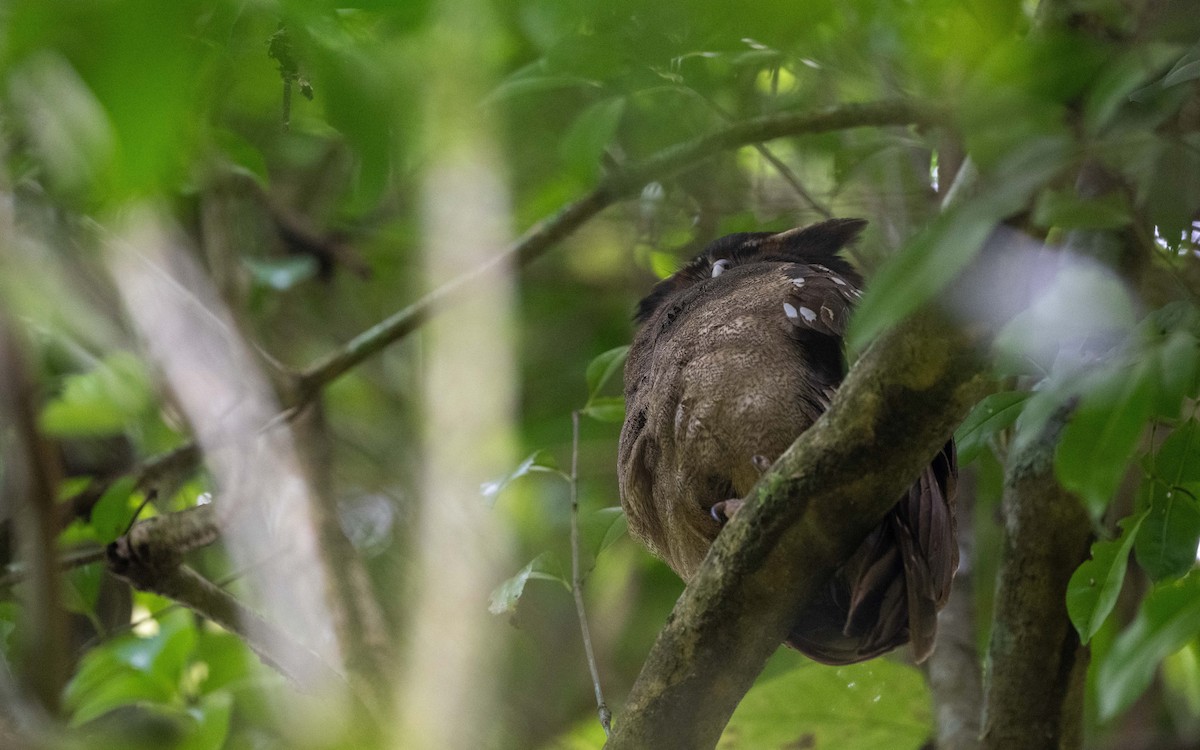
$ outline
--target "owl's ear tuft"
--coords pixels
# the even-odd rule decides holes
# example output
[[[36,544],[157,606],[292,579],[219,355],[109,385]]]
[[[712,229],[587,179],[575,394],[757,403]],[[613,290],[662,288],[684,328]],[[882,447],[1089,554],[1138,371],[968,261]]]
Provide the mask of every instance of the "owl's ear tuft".
[[[831,256],[851,242],[864,230],[868,223],[866,219],[852,218],[837,218],[784,231],[771,236],[763,244],[769,244],[777,251],[798,257],[813,258]]]

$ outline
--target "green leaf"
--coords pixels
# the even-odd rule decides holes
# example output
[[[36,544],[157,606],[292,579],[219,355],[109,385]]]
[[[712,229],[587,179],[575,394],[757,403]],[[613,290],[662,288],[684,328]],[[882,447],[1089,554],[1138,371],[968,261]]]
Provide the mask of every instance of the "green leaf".
[[[623,422],[625,410],[625,400],[623,396],[613,396],[609,397],[597,397],[590,399],[588,405],[580,412],[584,415],[601,422],[618,423]]]
[[[1200,542],[1200,471],[1200,424],[1190,419],[1173,431],[1163,442],[1157,451],[1144,459],[1143,465],[1148,475],[1149,516],[1136,542],[1135,549],[1139,563],[1155,581],[1184,575],[1195,566],[1197,546]]]
[[[88,616],[94,615],[102,578],[104,573],[104,566],[98,563],[74,567],[64,575],[63,600],[64,607],[69,611]]]
[[[1185,578],[1156,586],[1145,599],[1134,622],[1118,636],[1109,654],[1100,665],[1096,680],[1098,705],[1101,722],[1108,720],[1132,704],[1148,687],[1160,662],[1167,656],[1181,649],[1200,632],[1200,571],[1194,571]]]
[[[206,627],[199,630],[194,656],[195,661],[206,665],[205,677],[198,687],[199,691],[205,694],[219,691],[248,679],[254,672],[256,665],[261,666],[243,641],[238,637],[226,631]]]
[[[977,196],[962,202],[937,217],[902,250],[881,268],[866,291],[852,320],[847,340],[852,349],[862,351],[872,338],[909,315],[937,294],[973,260],[1001,220],[1023,208],[1035,191],[1061,168],[1066,154],[1065,139],[1047,137],[1031,141],[1016,149],[982,183]]]
[[[1143,513],[1125,518],[1119,524],[1122,532],[1116,539],[1099,541],[1092,545],[1091,558],[1080,565],[1070,579],[1066,596],[1066,603],[1069,616],[1083,643],[1088,643],[1098,630],[1111,612],[1124,581],[1127,569],[1129,553],[1139,529],[1147,515]]]
[[[608,350],[596,357],[587,365],[586,374],[589,402],[625,364],[629,349],[628,344]]]
[[[1046,190],[1039,194],[1034,210],[1034,223],[1042,227],[1055,227],[1065,229],[1115,229],[1129,224],[1133,218],[1124,196],[1116,192],[1109,193],[1097,198],[1086,199],[1080,197],[1072,190]]]
[[[489,504],[494,503],[499,494],[510,484],[517,479],[532,473],[542,472],[547,473],[554,473],[564,478],[568,478],[556,468],[556,464],[551,454],[544,450],[538,450],[527,457],[509,474],[501,479],[489,481],[482,484],[480,490],[482,495],[488,500]]]
[[[139,701],[165,703],[171,698],[172,692],[168,687],[145,672],[132,667],[118,656],[115,642],[91,650],[85,654],[75,675],[68,683],[64,691],[64,704],[70,713],[70,725],[76,726],[102,715],[115,708]]]
[[[619,96],[606,99],[591,105],[582,111],[568,129],[560,144],[560,153],[569,170],[584,179],[591,180],[599,173],[601,157],[605,149],[612,141],[626,107],[626,97]]]
[[[269,184],[269,173],[266,160],[261,151],[254,145],[239,134],[224,128],[215,131],[213,137],[222,154],[226,157],[236,172],[249,176],[263,188],[267,188]]]
[[[660,251],[650,251],[649,256],[650,268],[655,277],[661,280],[669,277],[675,273],[680,267],[679,259],[672,254]]]
[[[571,587],[562,577],[548,572],[553,561],[550,555],[547,551],[533,559],[512,577],[504,581],[492,592],[488,609],[493,614],[502,614],[514,611],[529,579],[536,579],[558,581],[566,587],[569,592]]]
[[[621,506],[612,506],[597,510],[593,516],[599,526],[604,529],[598,545],[595,549],[594,556],[597,557],[614,543],[628,533],[628,520]]]
[[[1200,423],[1194,420],[1189,420],[1171,433],[1163,442],[1156,452],[1146,459],[1147,470],[1165,484],[1174,485],[1200,482]]]
[[[1057,475],[1064,487],[1080,495],[1094,518],[1103,513],[1128,469],[1129,462],[1147,421],[1153,412],[1156,374],[1151,366],[1142,360],[1130,368],[1113,366],[1093,378],[1063,433],[1056,452],[1055,465]]]
[[[219,750],[224,746],[229,733],[233,704],[233,697],[227,690],[203,696],[199,702],[188,709],[188,713],[195,721],[195,725],[175,750]]]
[[[1200,490],[1200,482],[1189,485],[1168,485],[1150,479],[1150,505],[1145,523],[1137,537],[1134,549],[1139,564],[1154,581],[1182,577],[1196,566],[1197,549],[1200,544],[1200,502],[1196,497]]]
[[[597,81],[577,76],[544,72],[544,66],[539,61],[514,72],[492,90],[483,100],[484,105],[490,105],[513,98],[542,92],[559,91],[563,89],[600,89],[604,86]]]
[[[955,433],[959,463],[964,464],[969,463],[981,451],[987,447],[988,443],[995,435],[1015,422],[1030,394],[1023,391],[1005,391],[989,395],[979,402]]]
[[[133,491],[137,480],[129,475],[114,482],[105,491],[92,510],[90,524],[98,539],[103,544],[108,544],[124,534],[130,523],[136,506]],[[135,496],[139,499],[143,496],[139,493]]]
[[[746,695],[732,716],[717,746],[718,750],[756,750],[760,748],[854,748],[858,750],[917,750],[927,741],[933,730],[931,701],[921,673],[912,667],[879,658],[866,663],[837,668],[809,663],[757,683]]]
[[[98,437],[123,433],[128,424],[147,411],[152,402],[152,392],[147,374],[140,360],[128,353],[118,353],[105,358],[100,365],[88,373],[65,376],[61,394],[44,407],[40,416],[40,426],[47,434],[58,437]]]
[[[114,642],[113,649],[118,659],[135,669],[150,675],[160,682],[168,692],[177,690],[184,668],[194,649],[196,641],[196,626],[192,614],[186,610],[172,610],[157,616],[158,632],[151,636],[143,638],[135,637],[122,639]]]
[[[1186,400],[1195,398],[1200,387],[1200,343],[1190,331],[1174,330],[1156,348],[1158,370],[1160,379],[1156,410],[1158,414],[1170,419],[1177,418]]]

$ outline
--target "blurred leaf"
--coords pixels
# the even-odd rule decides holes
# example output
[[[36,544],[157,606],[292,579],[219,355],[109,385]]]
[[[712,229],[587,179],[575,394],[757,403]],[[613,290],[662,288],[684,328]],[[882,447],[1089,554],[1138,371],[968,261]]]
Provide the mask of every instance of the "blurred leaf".
[[[1161,84],[1165,87],[1173,86],[1200,78],[1200,42],[1187,51],[1173,66],[1163,79]]]
[[[189,707],[187,712],[191,718],[195,720],[195,725],[178,746],[176,750],[220,750],[224,745],[229,734],[233,705],[232,694],[223,691],[205,695],[195,704]]]
[[[1141,360],[1130,367],[1112,366],[1091,379],[1062,435],[1055,456],[1055,466],[1058,478],[1065,488],[1080,495],[1094,518],[1103,513],[1128,469],[1129,463],[1145,425],[1153,412],[1156,374],[1150,365]]]
[[[1099,666],[1096,683],[1100,721],[1106,721],[1131,705],[1148,687],[1160,662],[1167,656],[1183,647],[1200,632],[1200,572],[1194,571],[1183,579],[1157,585],[1145,599],[1133,623],[1119,635],[1107,657]]]
[[[200,691],[205,694],[223,690],[244,680],[253,674],[258,664],[257,658],[250,652],[244,641],[227,631],[204,627],[198,634],[194,656],[194,661],[205,665],[206,669],[205,679],[199,685]]]
[[[550,553],[543,553],[527,564],[515,575],[502,583],[492,592],[488,609],[493,614],[502,614],[514,611],[528,581],[534,579],[557,581],[570,591],[571,585],[560,576],[546,572],[551,563]]]
[[[602,389],[613,376],[623,368],[630,348],[627,344],[609,350],[595,357],[587,366],[586,373],[589,401]]]
[[[569,169],[583,179],[592,180],[599,173],[602,153],[612,141],[625,110],[627,100],[623,96],[606,99],[588,106],[574,120],[560,142],[560,154]]]
[[[315,278],[319,267],[316,258],[310,255],[273,259],[242,258],[242,263],[249,269],[252,279],[257,285],[278,291],[286,291],[305,281]]]
[[[601,422],[618,423],[623,422],[625,411],[625,400],[623,396],[613,396],[609,397],[595,397],[589,400],[589,404],[580,412],[584,415]]]
[[[1066,597],[1067,610],[1071,620],[1084,644],[1088,643],[1110,614],[1122,587],[1126,574],[1130,549],[1147,515],[1144,511],[1136,516],[1127,517],[1118,522],[1122,533],[1115,539],[1095,542],[1091,549],[1091,558],[1080,565],[1073,574],[1069,582]]]
[[[63,606],[69,611],[88,616],[94,615],[102,577],[104,573],[104,567],[99,563],[72,568],[63,577],[64,582],[63,593]]]
[[[112,483],[93,507],[90,518],[90,524],[101,544],[108,544],[124,534],[131,522],[136,505],[132,501],[136,478],[129,476],[125,476]],[[142,497],[139,492],[137,497]]]
[[[1091,87],[1084,106],[1083,118],[1089,133],[1097,133],[1111,123],[1117,113],[1131,101],[1131,94],[1143,85],[1177,54],[1177,46],[1149,41],[1123,53],[1106,65]]]
[[[879,658],[863,664],[835,668],[811,663],[757,683],[745,696],[731,718],[717,746],[718,750],[773,748],[854,748],[858,750],[918,750],[934,732],[930,697],[920,672],[912,667]]]
[[[1161,416],[1171,419],[1178,417],[1187,400],[1195,398],[1200,390],[1200,343],[1191,331],[1176,330],[1169,333],[1156,349],[1159,378],[1159,396],[1157,400],[1156,411]]]
[[[1002,430],[1013,424],[1020,415],[1023,407],[1030,394],[1023,391],[1005,391],[989,395],[979,402],[956,431],[955,436],[960,464],[967,464],[981,451],[988,446],[989,441]]]
[[[168,694],[177,689],[186,664],[193,653],[196,641],[196,628],[194,615],[189,610],[177,609],[157,615],[158,631],[152,636],[144,638],[134,637],[122,638],[113,642],[112,647],[117,659],[140,671],[150,675],[161,683]]]
[[[1157,138],[1147,167],[1136,171],[1139,204],[1165,240],[1173,246],[1178,244],[1183,233],[1190,228],[1193,212],[1200,203],[1200,180],[1195,180],[1195,175],[1200,174],[1200,135],[1185,135],[1174,139]]]
[[[509,474],[501,479],[485,482],[480,489],[482,495],[488,500],[489,504],[494,503],[499,494],[512,482],[531,473],[543,472],[556,474],[566,479],[566,475],[558,470],[552,454],[544,450],[538,450],[527,457]]]
[[[1065,229],[1116,229],[1128,224],[1134,219],[1124,196],[1116,192],[1111,192],[1097,198],[1086,199],[1079,196],[1072,190],[1045,190],[1039,194],[1034,210],[1034,223],[1042,227],[1055,227]]]
[[[219,129],[214,132],[213,137],[222,154],[226,157],[237,172],[250,177],[256,181],[261,187],[265,188],[269,187],[269,173],[265,157],[258,148],[240,135],[228,129]]]
[[[511,74],[494,89],[484,100],[484,104],[493,104],[511,98],[537,93],[575,88],[588,89],[596,89],[604,87],[600,82],[577,76],[561,74],[553,74],[545,72],[545,66],[540,63],[535,63]]]
[[[883,330],[896,324],[937,294],[968,265],[977,254],[1001,220],[1023,208],[1036,190],[1063,167],[1067,151],[1066,141],[1056,138],[1043,138],[1023,144],[1012,152],[984,181],[977,196],[963,201],[937,217],[902,250],[881,268],[866,291],[852,320],[847,339],[852,348],[860,351]]]
[[[116,353],[105,358],[101,364],[88,373],[65,376],[61,394],[46,405],[40,415],[40,426],[49,435],[60,437],[94,437],[118,434],[131,422],[144,413],[152,404],[152,393],[148,377],[142,364],[136,357],[127,353]]]
[[[659,251],[652,251],[649,255],[650,269],[658,279],[666,279],[676,272],[679,268],[679,260],[672,254]]]
[[[153,703],[166,703],[172,696],[172,691],[160,681],[143,671],[133,668],[118,656],[111,644],[106,644],[89,651],[85,654],[76,673],[64,689],[64,704],[70,713],[70,725],[77,726],[125,704],[146,701]]]

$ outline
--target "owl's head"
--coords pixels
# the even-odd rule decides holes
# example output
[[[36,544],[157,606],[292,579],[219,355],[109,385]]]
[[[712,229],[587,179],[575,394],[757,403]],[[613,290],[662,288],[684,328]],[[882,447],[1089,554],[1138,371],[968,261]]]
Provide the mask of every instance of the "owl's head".
[[[868,224],[865,219],[849,218],[829,220],[780,232],[752,232],[731,234],[711,242],[703,252],[671,276],[659,282],[639,304],[635,318],[638,323],[646,321],[666,299],[691,286],[720,275],[729,268],[754,263],[771,262],[794,263],[819,263],[859,285],[859,276],[850,264],[835,253],[855,239]]]

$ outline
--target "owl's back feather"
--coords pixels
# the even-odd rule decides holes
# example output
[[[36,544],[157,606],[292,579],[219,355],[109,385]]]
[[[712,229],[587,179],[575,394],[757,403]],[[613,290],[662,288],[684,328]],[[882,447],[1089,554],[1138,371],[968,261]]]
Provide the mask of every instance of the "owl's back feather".
[[[619,480],[631,532],[687,580],[694,573],[721,527],[710,511],[716,503],[745,496],[758,478],[755,461],[774,460],[822,414],[845,374],[842,339],[862,280],[837,251],[860,233],[867,223],[859,219],[837,219],[779,233],[743,233],[720,238],[673,276],[659,283],[637,308],[639,324],[625,371],[627,415],[619,447]],[[954,519],[955,454],[949,442],[882,522],[832,578],[826,590],[798,618],[786,642],[814,659],[839,665],[871,658],[911,640],[918,660],[929,655],[936,631],[936,613],[946,601],[957,562]]]

